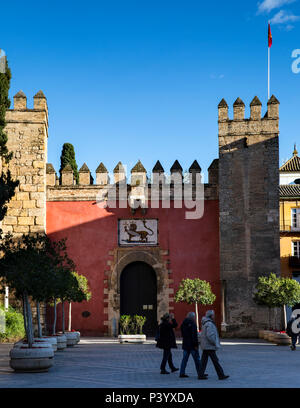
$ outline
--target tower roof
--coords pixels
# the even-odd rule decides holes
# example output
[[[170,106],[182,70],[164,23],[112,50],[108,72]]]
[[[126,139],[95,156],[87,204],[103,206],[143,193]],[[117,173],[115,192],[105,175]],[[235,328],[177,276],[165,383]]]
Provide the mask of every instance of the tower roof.
[[[87,165],[86,164],[85,162],[80,169],[79,172],[90,172],[90,171]]]
[[[116,173],[125,173],[125,170],[123,165],[120,160],[114,169],[113,172]]]
[[[56,173],[54,168],[52,164],[51,163],[47,163],[46,166],[46,172],[47,174]]]
[[[177,161],[179,160],[175,160],[175,161],[172,166],[170,170],[172,172],[170,173],[177,172],[182,172],[183,169],[182,168],[179,162]]]
[[[300,158],[296,149],[296,145],[294,145],[293,157],[291,158],[279,168],[279,171],[282,172],[300,172]]]
[[[194,161],[190,167],[189,170],[190,173],[194,172],[199,173],[201,172],[201,168],[197,161],[198,160],[194,160]]]
[[[73,172],[73,170],[70,164],[68,163],[62,170],[62,172]]]
[[[233,106],[245,106],[244,102],[242,101],[240,97],[238,97],[234,103]]]
[[[20,90],[15,96],[14,94],[14,98],[26,98],[26,96],[22,90]]]
[[[96,173],[108,173],[108,172],[104,164],[101,162],[97,168],[96,171]]]
[[[251,106],[261,106],[262,104],[258,97],[256,95],[251,102],[250,105]]]
[[[225,99],[223,98],[218,105],[219,108],[228,108],[228,105]]]
[[[164,173],[164,169],[161,164],[159,160],[158,159],[155,165],[152,170],[153,173]]]
[[[41,90],[37,92],[34,96],[34,98],[42,98],[46,99],[46,98],[43,92]]]
[[[267,104],[269,105],[272,104],[280,104],[280,103],[277,98],[273,95],[272,95]]]
[[[139,159],[135,166],[131,169],[131,173],[145,173],[147,172],[140,160]]]

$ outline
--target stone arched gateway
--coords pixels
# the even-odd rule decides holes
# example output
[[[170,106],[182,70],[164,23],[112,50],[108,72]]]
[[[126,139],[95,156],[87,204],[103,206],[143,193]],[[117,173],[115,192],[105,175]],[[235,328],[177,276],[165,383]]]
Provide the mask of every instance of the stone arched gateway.
[[[111,262],[109,275],[107,281],[107,288],[105,292],[107,304],[107,317],[108,335],[116,335],[118,332],[118,326],[120,315],[120,277],[123,270],[127,265],[136,262],[143,262],[151,266],[156,273],[157,283],[157,320],[159,320],[162,315],[170,310],[170,301],[172,301],[173,289],[169,287],[172,282],[169,278],[170,271],[167,266],[168,260],[164,258],[169,252],[158,248],[117,248],[114,252],[114,260]]]

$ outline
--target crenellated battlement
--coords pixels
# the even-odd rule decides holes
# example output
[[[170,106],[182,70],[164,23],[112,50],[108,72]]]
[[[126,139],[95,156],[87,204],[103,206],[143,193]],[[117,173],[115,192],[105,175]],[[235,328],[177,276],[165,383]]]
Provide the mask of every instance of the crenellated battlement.
[[[77,185],[71,166],[67,165],[61,172],[61,182],[59,182],[56,172],[52,164],[48,163],[46,167],[47,189],[47,200],[53,201],[57,200],[70,201],[95,199],[96,195],[100,191],[124,188],[132,195],[137,195],[141,193],[142,189],[151,190],[154,185],[161,189],[164,186],[170,186],[171,191],[178,186],[183,186],[188,183],[194,186],[203,182],[201,178],[201,168],[196,159],[192,164],[184,175],[180,163],[176,159],[170,170],[167,174],[158,160],[149,176],[147,176],[147,171],[139,159],[136,164],[130,171],[119,161],[110,174],[102,161],[96,169],[96,183],[94,184],[91,178],[91,172],[85,162],[79,171],[79,182]],[[218,161],[216,158],[208,170],[209,179],[205,187],[205,199],[217,199],[218,183]]]

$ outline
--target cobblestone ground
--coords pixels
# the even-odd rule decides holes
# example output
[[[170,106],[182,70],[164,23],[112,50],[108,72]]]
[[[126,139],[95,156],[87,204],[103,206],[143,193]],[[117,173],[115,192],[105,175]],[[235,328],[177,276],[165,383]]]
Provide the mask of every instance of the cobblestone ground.
[[[288,346],[278,346],[259,340],[228,340],[222,341],[222,348],[218,354],[225,373],[230,375],[229,380],[219,381],[210,360],[206,371],[209,376],[207,381],[198,381],[192,359],[188,363],[186,373],[191,377],[180,380],[178,372],[168,375],[161,375],[159,369],[162,352],[155,347],[155,343],[152,339],[141,345],[120,345],[115,339],[93,338],[83,338],[77,346],[55,353],[55,364],[48,373],[20,374],[15,373],[10,369],[8,354],[12,344],[0,344],[0,388],[26,388],[49,387],[60,388],[64,387],[81,388],[130,388],[139,387],[201,388],[216,387],[220,388],[243,387],[255,387],[259,388],[270,387],[300,387],[300,347],[295,351],[291,351]],[[175,366],[180,367],[182,352],[180,342],[178,342],[178,349],[173,351]]]

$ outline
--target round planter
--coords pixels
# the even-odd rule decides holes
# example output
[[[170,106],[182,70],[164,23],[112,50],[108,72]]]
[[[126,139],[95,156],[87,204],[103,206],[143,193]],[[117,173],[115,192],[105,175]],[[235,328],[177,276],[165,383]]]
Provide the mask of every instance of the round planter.
[[[146,340],[146,335],[141,335],[135,334],[137,335],[120,335],[119,334],[118,339],[121,344],[128,343],[141,343],[141,344],[145,342]]]
[[[290,345],[291,343],[291,339],[287,334],[283,333],[275,333],[274,338],[274,342],[278,345]]]
[[[67,347],[71,347],[77,344],[78,342],[78,334],[75,332],[65,332],[64,335],[66,336],[67,340]]]
[[[54,352],[52,347],[47,347],[35,346],[32,348],[27,348],[24,346],[21,348],[12,348],[10,352],[10,367],[14,369],[17,372],[43,372],[48,371],[49,368],[53,366],[54,362]]]
[[[269,331],[267,335],[267,340],[271,342],[272,342],[274,341],[275,333],[276,332],[270,331]]]
[[[258,336],[260,339],[264,339],[264,334],[265,330],[259,330],[258,335]]]
[[[263,330],[262,332],[262,336],[264,337],[261,337],[265,340],[268,340],[268,336],[270,332],[269,330]]]
[[[35,341],[34,339],[33,346],[33,347],[40,348],[51,348],[52,350],[52,344],[48,342],[44,341]],[[13,347],[16,348],[28,348],[28,343],[26,342],[21,341],[16,343],[15,343]]]
[[[57,350],[62,351],[60,350],[64,350],[67,346],[67,339],[65,335],[61,334],[62,335],[56,335],[57,343]]]
[[[54,351],[57,351],[57,340],[55,336],[43,336],[42,339],[50,343],[51,344]]]

